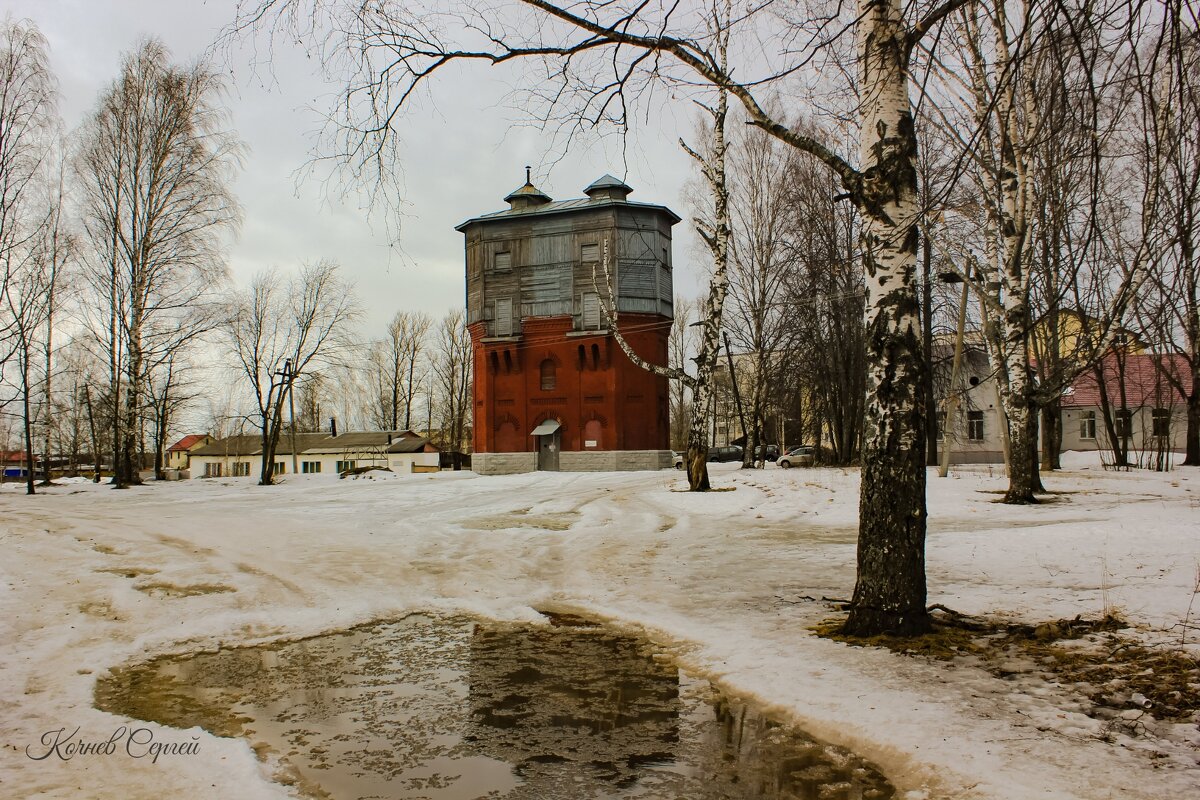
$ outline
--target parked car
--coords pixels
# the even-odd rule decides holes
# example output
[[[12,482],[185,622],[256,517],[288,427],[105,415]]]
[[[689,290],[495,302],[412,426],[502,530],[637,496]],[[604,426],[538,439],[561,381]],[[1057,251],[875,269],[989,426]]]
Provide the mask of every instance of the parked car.
[[[759,445],[757,451],[759,461],[776,461],[780,456],[779,447],[774,444]]]
[[[779,467],[784,468],[789,468],[793,466],[811,466],[814,461],[814,448],[811,446],[805,446],[801,445],[790,448],[784,455],[780,456],[776,462]]]
[[[708,458],[708,462],[724,462],[741,461],[743,454],[743,448],[735,445],[715,447],[709,449]]]
[[[707,462],[722,462],[741,461],[743,450],[740,446],[732,446],[713,447],[709,449]],[[685,469],[685,463],[686,453],[682,452],[674,452],[674,467],[681,470]]]

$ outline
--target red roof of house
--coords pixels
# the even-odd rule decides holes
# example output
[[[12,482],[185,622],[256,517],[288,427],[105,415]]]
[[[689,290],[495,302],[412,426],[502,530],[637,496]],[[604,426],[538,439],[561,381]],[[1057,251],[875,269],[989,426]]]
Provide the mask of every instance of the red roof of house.
[[[1190,394],[1192,390],[1192,381],[1186,360],[1178,354],[1113,354],[1108,355],[1100,362],[1109,403],[1115,407],[1137,408],[1142,407],[1161,407],[1179,404],[1185,400],[1164,373],[1168,373],[1181,383],[1185,393]],[[1078,377],[1062,398],[1062,407],[1082,407],[1101,406],[1099,384],[1094,370],[1089,370]],[[1124,386],[1124,399],[1122,403],[1122,382]]]
[[[192,434],[184,437],[177,442],[168,449],[170,451],[187,451],[198,443],[207,438],[208,434]]]

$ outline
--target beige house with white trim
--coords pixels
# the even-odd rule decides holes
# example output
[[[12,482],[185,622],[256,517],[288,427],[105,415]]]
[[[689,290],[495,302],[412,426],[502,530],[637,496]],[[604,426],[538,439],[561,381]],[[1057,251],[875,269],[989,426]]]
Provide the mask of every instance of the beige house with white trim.
[[[298,471],[302,474],[338,475],[349,470],[371,467],[384,468],[401,475],[437,471],[439,467],[439,450],[427,440],[411,431],[373,431],[369,432],[348,432],[335,436],[328,433],[299,433],[295,435]],[[192,477],[257,477],[261,472],[262,440],[260,435],[241,435],[218,440],[191,452]],[[286,475],[292,473],[291,437],[285,432],[280,438],[275,455],[275,475]]]

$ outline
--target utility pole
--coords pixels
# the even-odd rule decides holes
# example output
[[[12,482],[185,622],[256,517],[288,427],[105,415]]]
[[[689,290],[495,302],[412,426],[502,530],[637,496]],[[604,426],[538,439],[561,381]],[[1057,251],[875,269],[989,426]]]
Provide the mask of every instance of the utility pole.
[[[290,425],[290,445],[292,453],[292,475],[298,474],[298,457],[296,443],[296,421],[294,409],[294,385],[297,376],[292,371],[292,362],[290,358],[285,361],[285,370],[288,374],[290,379],[288,386]]]
[[[969,289],[969,281],[964,280],[961,295],[950,381],[945,404],[945,417],[942,424],[943,436],[941,451],[941,459],[938,471],[939,477],[947,477],[951,453],[951,439],[950,432],[957,409],[958,401],[958,382],[962,358]],[[936,426],[937,420],[935,415],[934,420]]]
[[[746,427],[742,404],[732,357],[728,332],[723,332],[732,389],[734,396],[742,433],[747,449],[751,447],[750,434]],[[750,463],[754,463],[756,454],[750,453]],[[744,456],[743,464],[747,463]]]

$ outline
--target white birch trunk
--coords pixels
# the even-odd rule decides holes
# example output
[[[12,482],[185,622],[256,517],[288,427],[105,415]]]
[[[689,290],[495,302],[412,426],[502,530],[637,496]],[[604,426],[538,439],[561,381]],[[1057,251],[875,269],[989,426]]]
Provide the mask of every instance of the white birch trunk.
[[[928,629],[924,559],[926,520],[925,487],[925,409],[921,389],[925,366],[920,338],[916,284],[918,221],[915,130],[909,102],[906,37],[900,0],[859,0],[858,39],[861,98],[861,181],[854,195],[862,216],[861,237],[867,298],[865,316],[868,366],[858,549],[858,579],[845,631],[852,635],[886,631],[904,635]]]

